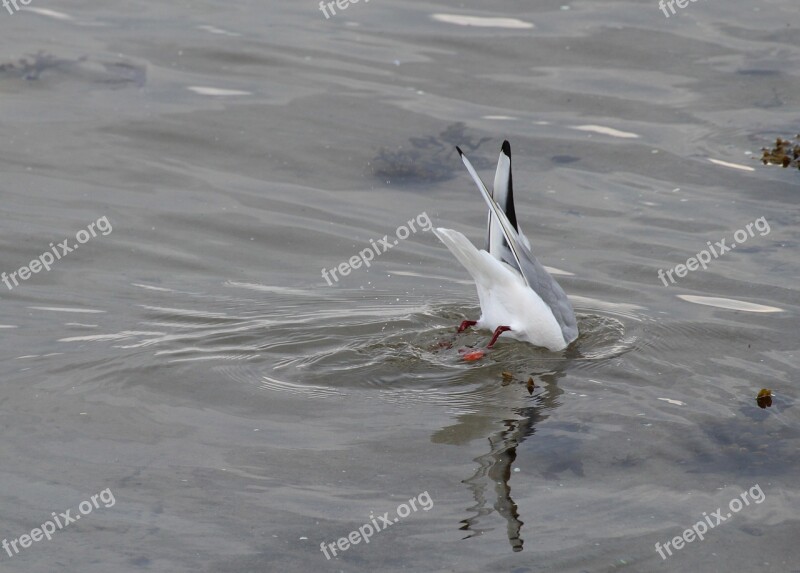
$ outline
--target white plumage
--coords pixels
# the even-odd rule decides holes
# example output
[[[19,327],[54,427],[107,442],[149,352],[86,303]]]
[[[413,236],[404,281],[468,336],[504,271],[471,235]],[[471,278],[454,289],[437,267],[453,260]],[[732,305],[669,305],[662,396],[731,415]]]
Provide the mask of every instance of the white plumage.
[[[492,197],[470,163],[458,148],[463,161],[477,185],[489,209],[486,250],[478,250],[461,232],[443,228],[433,229],[436,235],[462,264],[475,281],[482,313],[476,324],[477,328],[484,328],[495,331],[490,347],[498,335],[505,331],[507,336],[555,351],[561,351],[577,338],[578,332],[574,311],[564,291],[532,254],[529,241],[518,228],[514,206],[511,173],[510,146],[506,140],[503,144],[495,177]]]

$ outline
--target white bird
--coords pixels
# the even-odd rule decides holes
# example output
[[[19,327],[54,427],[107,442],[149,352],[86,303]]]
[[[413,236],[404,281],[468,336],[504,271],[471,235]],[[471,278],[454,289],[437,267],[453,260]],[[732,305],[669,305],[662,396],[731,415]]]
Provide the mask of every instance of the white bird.
[[[555,351],[563,350],[578,337],[577,323],[573,309],[564,291],[532,254],[529,241],[518,227],[513,199],[510,144],[504,140],[496,171],[493,192],[489,193],[477,173],[460,148],[456,148],[489,208],[486,250],[479,250],[461,233],[447,228],[435,228],[434,232],[472,276],[476,284],[482,314],[477,321],[464,321],[459,328],[459,333],[471,326],[493,330],[493,335],[486,348],[491,348],[502,333],[507,332],[507,336]]]

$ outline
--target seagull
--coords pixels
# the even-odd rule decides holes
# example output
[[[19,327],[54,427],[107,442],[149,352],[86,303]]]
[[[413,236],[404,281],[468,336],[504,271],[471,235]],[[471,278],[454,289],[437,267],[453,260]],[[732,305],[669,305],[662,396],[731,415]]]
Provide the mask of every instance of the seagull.
[[[458,330],[459,334],[471,326],[494,331],[487,348],[492,348],[501,334],[553,351],[562,351],[578,337],[577,323],[573,308],[562,288],[532,254],[530,242],[519,228],[513,200],[510,143],[504,140],[498,162],[491,195],[461,149],[456,147],[463,162],[476,184],[489,209],[488,215],[486,248],[479,250],[460,232],[444,228],[432,229],[436,235],[466,269],[475,281],[482,314],[477,321],[464,320]],[[476,357],[466,359],[476,359],[484,355],[481,350]]]

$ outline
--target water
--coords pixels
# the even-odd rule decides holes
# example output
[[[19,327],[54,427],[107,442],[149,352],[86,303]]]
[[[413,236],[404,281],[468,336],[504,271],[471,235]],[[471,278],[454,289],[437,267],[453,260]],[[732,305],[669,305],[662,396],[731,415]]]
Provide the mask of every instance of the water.
[[[11,541],[108,488],[115,499],[13,556],[0,549],[4,571],[509,571],[798,571],[800,421],[796,410],[798,281],[798,170],[760,164],[761,148],[800,132],[797,12],[790,0],[696,2],[665,18],[656,1],[579,3],[411,4],[388,0],[354,4],[326,20],[316,4],[106,2],[102,4],[33,0],[28,11],[0,14],[4,50],[0,78],[3,222],[0,270],[11,273],[55,248],[61,259],[2,293],[2,537]],[[560,354],[505,340],[483,361],[465,362],[458,350],[485,342],[486,331],[454,336],[455,325],[480,313],[467,274],[423,224],[369,264],[327,283],[320,270],[334,268],[412,220],[460,230],[482,245],[485,209],[452,147],[460,144],[488,182],[504,138],[511,140],[518,216],[537,253],[573,299],[582,335]],[[664,560],[654,550],[757,485],[764,495]],[[751,223],[752,232],[736,247],[666,287],[658,276]],[[327,560],[321,549],[387,513],[392,526]],[[774,393],[770,408],[759,408],[754,398],[763,387]],[[390,517],[413,498],[418,506],[395,524]]]

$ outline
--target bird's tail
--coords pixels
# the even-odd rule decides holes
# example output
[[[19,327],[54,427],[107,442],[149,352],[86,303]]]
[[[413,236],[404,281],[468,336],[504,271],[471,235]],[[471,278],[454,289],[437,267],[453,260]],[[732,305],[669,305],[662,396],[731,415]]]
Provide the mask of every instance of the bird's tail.
[[[460,232],[444,228],[434,228],[433,232],[452,253],[470,274],[477,284],[490,284],[493,271],[496,275],[496,262],[488,253],[480,251]]]

